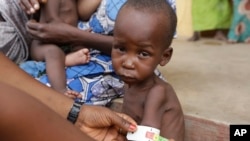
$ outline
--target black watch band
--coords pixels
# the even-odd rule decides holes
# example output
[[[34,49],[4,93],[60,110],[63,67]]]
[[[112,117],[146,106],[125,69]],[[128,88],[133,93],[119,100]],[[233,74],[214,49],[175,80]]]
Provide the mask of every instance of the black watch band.
[[[67,120],[73,123],[74,124],[75,123],[77,119],[82,105],[75,102],[74,102],[70,111],[68,115]]]

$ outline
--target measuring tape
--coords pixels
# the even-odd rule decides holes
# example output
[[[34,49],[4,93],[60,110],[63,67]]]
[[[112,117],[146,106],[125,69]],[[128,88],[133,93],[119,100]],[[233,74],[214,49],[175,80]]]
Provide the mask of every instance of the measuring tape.
[[[137,126],[137,131],[135,132],[128,132],[127,134],[127,138],[128,140],[137,141],[169,141],[169,140],[165,138],[160,136],[160,130],[152,127],[144,126]]]

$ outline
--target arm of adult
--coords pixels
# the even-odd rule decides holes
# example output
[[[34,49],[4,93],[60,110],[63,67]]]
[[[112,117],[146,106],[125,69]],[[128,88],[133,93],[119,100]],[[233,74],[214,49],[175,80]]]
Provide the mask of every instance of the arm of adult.
[[[35,99],[24,92],[12,86],[0,82],[0,109],[1,113],[0,120],[0,135],[1,141],[16,141],[20,140],[25,141],[45,141],[43,140],[50,141],[95,141],[86,135],[88,134],[82,132],[53,111],[49,108],[36,99]]]
[[[112,46],[113,37],[104,35],[96,34],[84,31],[70,25],[68,25],[64,23],[54,23],[54,22],[46,24],[47,23],[40,23],[33,21],[29,21],[27,24],[27,31],[36,39],[40,40],[44,42],[63,43],[68,43],[85,46],[85,47],[89,48],[93,48],[110,55]],[[26,10],[26,13],[31,14],[35,13],[40,7],[39,3],[45,2],[48,0],[20,0],[20,5],[25,12]],[[96,1],[91,3],[88,1],[89,4],[93,5],[93,7],[97,7],[97,0]]]
[[[44,104],[60,115],[65,119],[67,117],[72,105],[73,105],[73,100],[68,98],[65,96],[42,84],[30,76],[22,70],[5,56],[0,52],[0,82],[11,86],[20,90],[42,102]],[[136,131],[136,124],[132,119],[125,115],[119,115],[108,109],[103,107],[91,106],[83,105],[80,110],[79,116],[75,124],[77,126],[81,129],[87,133],[92,133],[91,136],[95,138],[98,134],[99,140],[101,137],[105,138],[107,137],[104,133],[110,136],[112,136],[111,132],[115,132],[117,137],[118,128],[122,128],[123,130],[130,131]],[[106,132],[102,132],[104,128]]]
[[[89,48],[93,48],[110,55],[111,53],[113,38],[112,36],[108,36],[99,34],[91,33],[87,31],[81,30],[76,27],[60,22],[43,23],[39,23],[33,20],[28,22],[27,23],[27,31],[36,39],[40,40],[44,42],[67,43],[75,44],[78,45],[82,45]]]

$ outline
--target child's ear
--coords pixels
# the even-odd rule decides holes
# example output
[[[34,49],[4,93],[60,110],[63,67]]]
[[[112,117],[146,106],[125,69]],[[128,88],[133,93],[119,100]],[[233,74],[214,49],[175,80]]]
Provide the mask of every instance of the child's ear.
[[[166,65],[170,60],[172,56],[173,50],[172,46],[171,48],[170,46],[169,48],[165,49],[161,57],[161,60],[159,64],[162,66]]]

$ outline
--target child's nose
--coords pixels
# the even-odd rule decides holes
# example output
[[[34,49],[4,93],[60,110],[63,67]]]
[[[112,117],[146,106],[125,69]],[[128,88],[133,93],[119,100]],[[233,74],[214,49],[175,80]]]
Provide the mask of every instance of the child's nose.
[[[124,60],[122,64],[123,67],[129,69],[134,69],[134,64],[132,59],[130,58],[131,59],[128,58]]]

